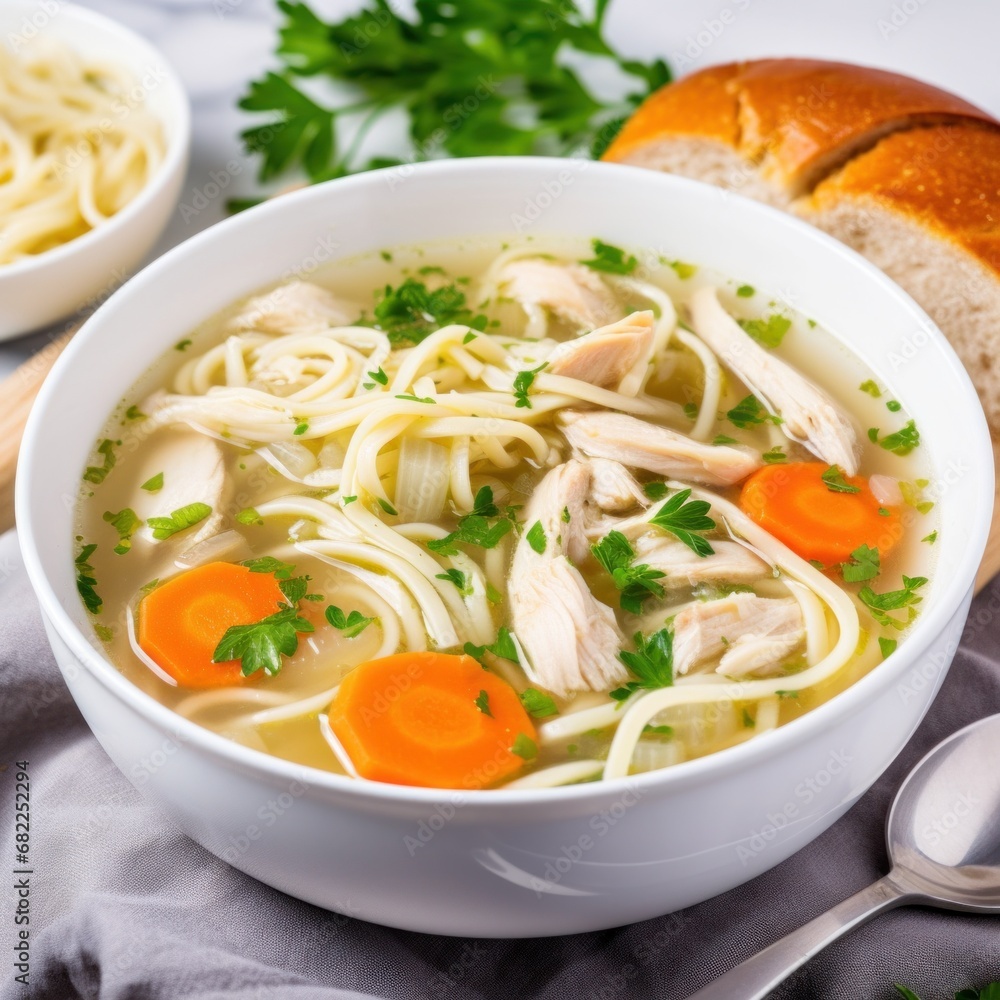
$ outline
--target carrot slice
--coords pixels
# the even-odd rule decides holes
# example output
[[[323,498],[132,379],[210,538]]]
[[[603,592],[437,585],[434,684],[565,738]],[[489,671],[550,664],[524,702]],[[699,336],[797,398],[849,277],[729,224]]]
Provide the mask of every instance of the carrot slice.
[[[413,651],[359,664],[343,681],[328,714],[331,726],[361,776],[371,780],[428,787],[477,789],[490,786],[520,769],[534,752],[535,730],[514,689],[469,656]]]
[[[903,534],[899,508],[884,508],[873,495],[865,478],[860,476],[844,477],[844,482],[858,492],[843,492],[831,489],[822,477],[831,467],[823,463],[803,463],[766,465],[748,478],[741,491],[740,506],[750,517],[803,558],[820,562],[827,566],[847,561],[853,551],[863,545],[877,547],[883,559]]]
[[[269,573],[253,573],[247,567],[225,562],[213,562],[182,573],[145,595],[138,608],[138,642],[144,652],[181,686],[199,688],[233,685],[244,682],[239,660],[212,663],[212,654],[227,629],[234,625],[251,624],[276,612],[284,597],[274,576]]]

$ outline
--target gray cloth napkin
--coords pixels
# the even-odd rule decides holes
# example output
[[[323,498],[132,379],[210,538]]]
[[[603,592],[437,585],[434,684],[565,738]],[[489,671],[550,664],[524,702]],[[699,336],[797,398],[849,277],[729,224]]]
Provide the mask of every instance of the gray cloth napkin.
[[[346,1000],[361,994],[398,1000],[497,998],[504,1000],[677,1000],[880,876],[888,868],[883,835],[885,815],[899,783],[919,757],[948,734],[981,716],[1000,711],[1000,579],[974,605],[962,649],[928,718],[882,780],[831,830],[785,863],[736,890],[673,915],[610,931],[572,937],[508,942],[437,937],[393,930],[324,911],[283,895],[221,862],[171,827],[107,759],[70,699],[50,653],[13,533],[0,538],[0,795],[3,869],[13,868],[13,761],[31,761],[31,971],[28,989],[13,980],[14,895],[9,886],[3,894],[0,996],[116,1000],[147,998]],[[774,993],[776,999],[860,1000],[897,997],[892,983],[905,982],[925,1000],[949,999],[957,989],[1000,979],[1000,921],[911,907],[884,915],[823,952]]]

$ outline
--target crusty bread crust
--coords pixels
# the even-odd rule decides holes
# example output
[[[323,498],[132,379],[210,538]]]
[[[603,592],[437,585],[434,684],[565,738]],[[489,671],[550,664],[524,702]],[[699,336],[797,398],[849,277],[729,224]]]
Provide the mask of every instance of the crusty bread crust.
[[[770,59],[710,67],[665,87],[645,101],[606,152],[604,159],[631,163],[636,153],[652,141],[695,135],[730,145],[793,198],[809,189],[833,169],[893,132],[920,126],[963,122],[997,125],[990,115],[955,95],[912,78],[874,68],[817,60],[795,59]]]

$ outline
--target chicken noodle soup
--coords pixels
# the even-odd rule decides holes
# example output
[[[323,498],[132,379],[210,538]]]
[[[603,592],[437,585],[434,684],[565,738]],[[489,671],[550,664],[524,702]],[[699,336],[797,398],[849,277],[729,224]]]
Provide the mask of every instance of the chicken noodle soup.
[[[831,335],[762,291],[689,264],[607,244],[555,239],[507,245],[484,239],[362,256],[239,302],[181,340],[120,405],[84,473],[76,566],[81,596],[112,659],[127,676],[177,712],[247,746],[364,780],[456,788],[540,788],[615,777],[670,766],[761,736],[832,697],[891,654],[919,612],[937,535],[917,427],[902,405]]]

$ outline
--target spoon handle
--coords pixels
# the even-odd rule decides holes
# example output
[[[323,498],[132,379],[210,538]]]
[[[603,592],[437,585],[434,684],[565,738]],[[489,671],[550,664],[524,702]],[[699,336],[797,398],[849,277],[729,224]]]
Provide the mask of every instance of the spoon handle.
[[[912,894],[896,885],[890,874],[860,891],[728,972],[688,998],[694,1000],[760,1000],[798,968],[827,945],[882,911],[902,905],[913,898]]]

